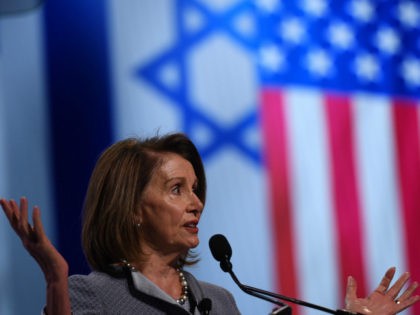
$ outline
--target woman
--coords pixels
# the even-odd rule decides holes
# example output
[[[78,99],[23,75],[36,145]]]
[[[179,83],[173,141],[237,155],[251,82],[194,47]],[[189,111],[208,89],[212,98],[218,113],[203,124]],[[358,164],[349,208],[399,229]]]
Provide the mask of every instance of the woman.
[[[198,245],[198,224],[205,204],[206,182],[202,161],[193,143],[181,133],[143,140],[129,139],[118,142],[106,150],[98,160],[90,181],[85,202],[82,238],[85,255],[93,270],[88,276],[78,275],[68,277],[68,267],[66,262],[49,241],[44,232],[41,221],[39,208],[35,207],[33,211],[33,226],[28,223],[28,206],[26,198],[22,198],[19,205],[14,201],[0,200],[1,205],[13,228],[21,239],[25,247],[40,265],[47,281],[47,300],[45,312],[49,314],[129,314],[133,313],[148,314],[209,314],[240,314],[232,295],[224,289],[198,280],[183,270],[183,266],[197,263],[190,251]],[[357,298],[355,280],[349,277],[346,298],[346,306],[349,311],[375,315],[395,314],[415,303],[420,297],[412,295],[418,284],[413,283],[399,296],[400,291],[409,278],[409,274],[404,274],[389,288],[396,269],[390,269],[374,292],[367,298]]]

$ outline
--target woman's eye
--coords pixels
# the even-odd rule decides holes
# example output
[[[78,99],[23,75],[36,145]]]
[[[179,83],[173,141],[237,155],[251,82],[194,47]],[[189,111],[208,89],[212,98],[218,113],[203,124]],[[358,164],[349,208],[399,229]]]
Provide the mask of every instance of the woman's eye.
[[[179,184],[175,185],[172,189],[172,192],[176,194],[180,194],[181,188]]]

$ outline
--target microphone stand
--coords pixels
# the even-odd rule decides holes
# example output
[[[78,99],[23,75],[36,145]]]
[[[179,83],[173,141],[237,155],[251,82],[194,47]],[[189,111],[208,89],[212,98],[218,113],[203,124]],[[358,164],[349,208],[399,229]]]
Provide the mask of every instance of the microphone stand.
[[[292,315],[292,310],[287,304],[283,303],[278,299],[274,299],[267,294],[253,290],[253,288],[242,284],[238,279],[234,273],[232,264],[226,255],[225,258],[220,261],[220,266],[223,271],[229,273],[234,281],[238,286],[241,290],[248,294],[253,296],[267,301],[279,306],[281,307],[275,311],[277,315]]]
[[[254,290],[256,289],[246,285],[244,285],[240,282],[234,273],[232,269],[232,267],[231,267],[227,270],[231,277],[241,290],[248,294],[280,306],[280,310],[278,308],[276,314],[281,315],[291,315],[292,313],[290,306],[281,302],[277,297],[267,294],[262,290]],[[273,299],[272,297],[276,298],[278,299]],[[225,271],[223,267],[221,268]],[[222,267],[222,263],[221,261],[221,265]],[[229,261],[230,266],[231,266],[230,262]]]
[[[349,315],[353,314],[357,315],[359,313],[352,313],[348,311],[344,310],[334,310],[318,305],[307,302],[293,298],[271,292],[246,285],[242,284],[238,279],[233,271],[232,265],[230,261],[227,258],[219,262],[222,270],[229,273],[233,280],[238,285],[240,289],[246,293],[265,300],[281,306],[280,313],[276,313],[278,314],[291,315],[291,308],[287,305],[277,300],[287,301],[299,305],[311,308],[328,313],[338,315]]]

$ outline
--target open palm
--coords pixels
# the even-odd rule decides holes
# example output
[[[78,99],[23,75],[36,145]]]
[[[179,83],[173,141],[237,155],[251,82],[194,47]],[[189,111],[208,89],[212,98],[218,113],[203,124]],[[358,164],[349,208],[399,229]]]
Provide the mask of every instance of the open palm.
[[[349,277],[347,285],[346,300],[346,309],[355,313],[371,315],[393,315],[398,313],[420,300],[420,296],[412,295],[418,286],[416,282],[412,283],[400,294],[403,287],[406,284],[410,277],[409,273],[405,273],[390,287],[391,282],[395,274],[396,269],[393,267],[388,269],[377,288],[366,298],[357,298],[357,284],[353,277]]]
[[[45,277],[47,284],[47,297],[45,313],[49,315],[65,315],[70,314],[70,304],[68,290],[68,265],[63,257],[52,244],[46,235],[41,221],[40,210],[38,207],[34,207],[32,215],[33,226],[28,221],[28,203],[26,198],[22,197],[19,205],[13,200],[0,199],[0,204],[13,229],[21,240],[25,248],[36,261],[40,267]]]

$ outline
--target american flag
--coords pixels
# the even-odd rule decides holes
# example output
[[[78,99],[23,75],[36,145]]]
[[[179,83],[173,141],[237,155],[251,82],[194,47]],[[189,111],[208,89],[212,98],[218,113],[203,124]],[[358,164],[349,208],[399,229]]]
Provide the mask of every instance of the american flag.
[[[258,60],[262,85],[261,94],[261,119],[264,132],[266,161],[270,183],[274,238],[276,274],[276,283],[283,293],[312,300],[339,300],[343,297],[348,274],[357,278],[359,295],[363,296],[375,288],[388,266],[397,266],[400,272],[408,269],[415,280],[420,280],[420,140],[418,98],[420,90],[420,7],[418,1],[372,1],[364,0],[342,1],[309,0],[295,1],[278,1],[263,0],[255,2],[259,13],[260,41]],[[420,305],[412,309],[412,314],[420,314]]]

